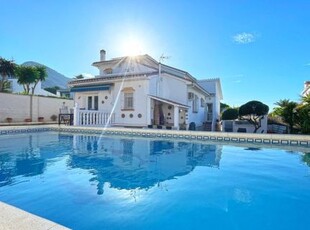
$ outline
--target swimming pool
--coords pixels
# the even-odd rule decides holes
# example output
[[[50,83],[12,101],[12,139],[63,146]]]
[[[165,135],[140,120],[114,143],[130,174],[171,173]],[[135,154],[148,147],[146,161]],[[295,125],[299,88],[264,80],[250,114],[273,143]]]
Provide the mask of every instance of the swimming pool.
[[[226,229],[308,229],[308,214],[310,210],[310,154],[306,153],[259,147],[242,147],[227,145],[217,142],[207,142],[145,138],[133,138],[121,136],[102,136],[91,134],[74,134],[58,132],[41,132],[37,133],[21,134],[0,136],[0,200],[30,212],[74,229]]]

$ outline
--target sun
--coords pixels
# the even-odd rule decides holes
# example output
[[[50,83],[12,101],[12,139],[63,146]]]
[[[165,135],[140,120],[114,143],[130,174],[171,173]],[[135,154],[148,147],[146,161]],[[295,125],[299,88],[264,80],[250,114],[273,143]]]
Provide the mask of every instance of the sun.
[[[142,53],[142,43],[138,39],[130,38],[128,40],[124,41],[123,46],[123,53],[127,56],[134,56],[138,55]]]

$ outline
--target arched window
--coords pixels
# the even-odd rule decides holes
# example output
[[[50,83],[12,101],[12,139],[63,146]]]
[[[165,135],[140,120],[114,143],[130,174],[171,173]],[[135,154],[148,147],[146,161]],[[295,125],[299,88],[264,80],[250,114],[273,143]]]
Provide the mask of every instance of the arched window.
[[[107,74],[112,74],[113,71],[112,68],[107,68],[103,71]]]
[[[122,89],[123,97],[123,110],[133,110],[134,108],[134,92],[135,90],[131,87],[126,87]]]

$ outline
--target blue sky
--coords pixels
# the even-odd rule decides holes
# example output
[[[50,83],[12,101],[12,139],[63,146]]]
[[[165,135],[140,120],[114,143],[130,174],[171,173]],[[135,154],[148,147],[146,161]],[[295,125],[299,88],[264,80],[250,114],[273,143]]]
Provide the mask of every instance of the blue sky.
[[[28,61],[36,61],[46,65],[69,77],[73,77],[81,73],[98,74],[98,70],[90,65],[99,59],[99,49],[106,49],[108,59],[129,54],[126,47],[130,41],[135,43],[140,54],[148,54],[158,60],[161,55],[170,56],[163,63],[186,71],[198,79],[220,77],[224,96],[224,102],[232,106],[239,106],[250,100],[259,100],[273,108],[276,101],[283,99],[298,101],[305,81],[310,79],[310,0],[270,0],[222,0],[214,1],[156,0],[152,1],[130,0],[126,1],[118,0],[52,0],[0,0],[1,5],[0,24],[0,56],[9,59],[13,58],[18,64]]]

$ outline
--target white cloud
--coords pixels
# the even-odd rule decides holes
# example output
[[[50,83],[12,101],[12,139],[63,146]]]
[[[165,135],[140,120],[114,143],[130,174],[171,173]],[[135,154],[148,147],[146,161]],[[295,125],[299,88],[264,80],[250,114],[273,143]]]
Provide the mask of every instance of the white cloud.
[[[308,64],[305,64],[305,66],[310,66],[310,63],[306,63]]]
[[[81,74],[85,77],[83,78],[94,78],[94,75],[93,75],[89,73],[83,73]]]
[[[244,33],[240,33],[233,36],[233,39],[236,43],[245,44],[254,42],[256,37],[255,36],[255,35],[251,33],[247,33],[243,32]]]

